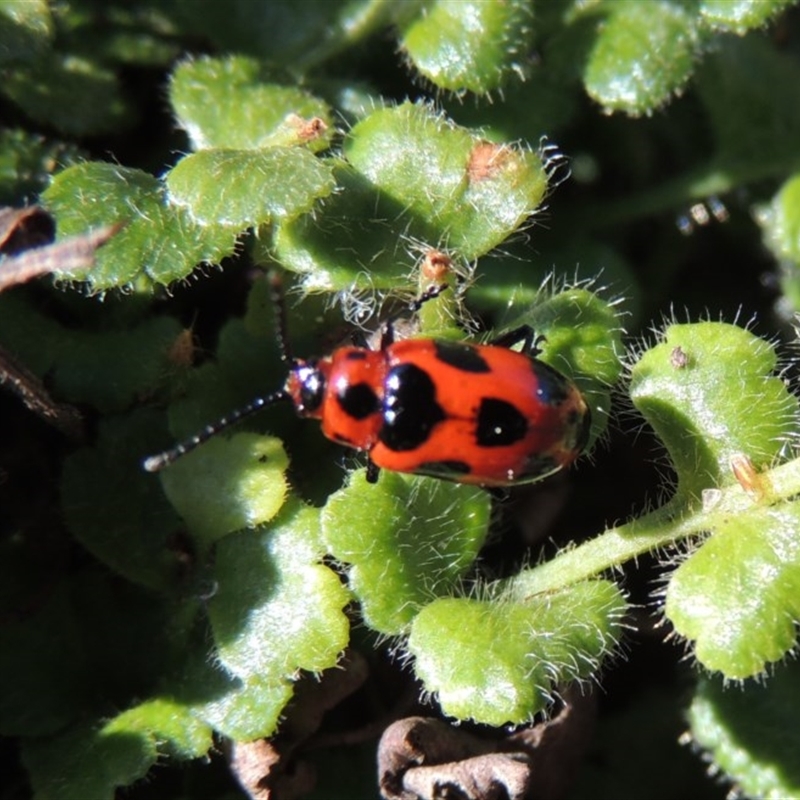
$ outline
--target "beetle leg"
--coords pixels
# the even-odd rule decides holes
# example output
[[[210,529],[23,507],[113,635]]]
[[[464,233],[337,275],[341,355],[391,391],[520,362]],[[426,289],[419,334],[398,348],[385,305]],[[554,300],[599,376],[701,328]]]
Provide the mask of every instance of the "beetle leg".
[[[381,331],[381,336],[379,349],[383,351],[394,343],[394,331],[393,318],[389,318],[385,322]]]
[[[380,472],[380,468],[370,459],[368,459],[366,469],[366,478],[367,482],[373,484],[377,482]]]
[[[423,305],[430,300],[437,297],[448,288],[448,284],[443,283],[441,284],[434,284],[428,287],[423,293],[408,304],[408,310],[411,314],[418,312]]]
[[[383,327],[380,344],[380,349],[383,350],[394,343],[394,322],[401,316],[406,313],[416,314],[424,304],[438,296],[448,288],[448,284],[442,284],[434,284],[430,286],[420,295],[409,303],[406,309],[388,318]]]
[[[521,351],[535,358],[542,352],[539,345],[547,340],[544,335],[536,336],[533,328],[529,325],[523,325],[506,332],[488,343],[495,346],[510,348],[522,341]]]
[[[360,330],[355,330],[350,334],[349,338],[352,345],[359,348],[368,348],[368,343],[364,331]]]
[[[505,503],[511,497],[511,493],[509,487],[501,486],[485,486],[483,490],[487,491],[493,501],[500,503]]]

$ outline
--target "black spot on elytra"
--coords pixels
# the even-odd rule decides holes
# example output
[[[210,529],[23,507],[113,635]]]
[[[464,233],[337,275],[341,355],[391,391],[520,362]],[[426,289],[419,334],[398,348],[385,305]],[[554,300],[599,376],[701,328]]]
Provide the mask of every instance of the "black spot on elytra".
[[[566,378],[550,366],[539,360],[532,360],[531,365],[537,380],[537,399],[548,405],[557,406],[566,401],[569,395],[569,385]]]
[[[373,389],[366,383],[350,384],[337,394],[337,401],[345,413],[353,419],[362,420],[380,410],[380,403]]]
[[[361,361],[365,360],[367,356],[367,352],[361,349],[354,349],[346,352],[346,360],[351,361]]]
[[[440,461],[431,461],[421,463],[414,471],[426,475],[437,477],[456,477],[470,474],[472,470],[468,463],[456,460],[444,460]]]
[[[434,345],[437,359],[464,372],[477,373],[487,373],[491,371],[490,365],[478,352],[474,347],[460,343],[444,341],[435,341]]]
[[[494,398],[484,398],[481,402],[477,416],[476,439],[477,444],[484,447],[494,447],[511,445],[524,438],[528,430],[528,420],[515,406],[503,400]]]
[[[434,383],[425,371],[412,364],[400,364],[390,369],[385,382],[385,392],[383,408],[384,422],[378,437],[392,451],[407,451],[415,449],[427,440],[433,427],[446,418],[444,412],[436,401],[436,391]]]

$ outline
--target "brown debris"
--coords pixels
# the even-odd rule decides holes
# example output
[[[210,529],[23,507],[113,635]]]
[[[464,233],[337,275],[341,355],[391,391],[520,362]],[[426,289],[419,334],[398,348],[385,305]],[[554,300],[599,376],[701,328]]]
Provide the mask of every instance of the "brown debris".
[[[425,252],[420,268],[421,275],[425,281],[429,283],[440,284],[445,282],[453,273],[453,262],[451,257],[440,250],[431,248]]]
[[[7,388],[19,397],[28,409],[35,413],[73,440],[80,440],[84,433],[82,415],[71,405],[55,402],[40,379],[20,364],[4,349],[0,346],[0,386]]]
[[[291,114],[286,119],[287,123],[296,130],[299,141],[304,143],[318,139],[327,131],[328,127],[327,123],[319,117],[314,117],[307,119],[295,114]]]
[[[369,668],[366,661],[357,651],[349,651],[337,668],[325,671],[319,680],[308,677],[298,682],[294,698],[286,710],[286,716],[277,735],[270,740],[230,744],[228,755],[230,768],[244,790],[252,800],[293,800],[312,790],[316,781],[314,766],[295,756],[319,728],[326,713],[359,688],[367,680]]]
[[[470,183],[475,183],[492,178],[508,163],[512,152],[507,145],[497,144],[485,140],[476,143],[471,151],[467,171]]]
[[[689,357],[685,351],[679,346],[675,346],[670,353],[670,364],[676,369],[683,369],[689,366]]]
[[[50,215],[39,207],[32,206],[24,209],[0,208],[0,291],[52,272],[63,272],[92,267],[95,251],[112,237],[121,228],[120,224],[101,227],[88,233],[68,238],[56,243],[52,243],[55,230],[55,225]]]
[[[55,224],[50,214],[37,205],[24,208],[0,208],[0,291],[48,273],[89,267],[93,264],[95,251],[118,231],[119,225],[106,226],[86,234],[69,238],[55,244],[51,243],[55,233]],[[78,411],[71,406],[55,402],[40,379],[0,347],[0,386],[5,386],[18,395],[29,409],[72,438],[78,439],[83,435],[82,419]]]
[[[243,789],[252,800],[289,800],[301,796],[314,788],[316,777],[311,766],[301,762],[290,774],[282,765],[286,758],[270,740],[263,739],[250,742],[238,742],[231,745],[228,757],[230,768]]]
[[[483,800],[514,800],[528,796],[531,771],[528,760],[523,753],[492,753],[440,766],[420,767],[409,770],[404,780],[404,787],[411,792],[408,798],[452,798],[456,800],[470,800],[479,798]]]
[[[167,360],[176,367],[183,368],[191,367],[194,363],[197,351],[197,346],[193,329],[191,327],[182,329],[167,349]]]
[[[7,256],[12,256],[24,250],[42,246],[53,241],[55,233],[55,223],[51,216],[43,208],[36,206],[30,206],[23,208],[0,207],[0,255]]]
[[[558,800],[566,794],[592,732],[595,712],[593,699],[570,689],[565,694],[562,710],[552,719],[534,726],[524,728],[502,738],[483,737],[437,719],[412,717],[399,721],[387,729],[380,743],[378,757],[379,785],[384,800]]]

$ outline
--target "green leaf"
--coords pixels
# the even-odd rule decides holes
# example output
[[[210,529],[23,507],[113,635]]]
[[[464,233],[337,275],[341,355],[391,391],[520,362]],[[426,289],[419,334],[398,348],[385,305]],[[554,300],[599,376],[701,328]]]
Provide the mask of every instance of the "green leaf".
[[[54,32],[54,24],[50,8],[47,0],[6,0],[0,4],[0,67],[7,62],[33,59],[41,55],[51,42]]]
[[[730,467],[731,458],[744,454],[759,468],[773,462],[783,451],[793,436],[797,424],[798,404],[781,379],[772,374],[778,361],[773,346],[739,327],[721,323],[706,322],[668,326],[661,342],[644,353],[631,371],[631,396],[635,405],[653,427],[665,445],[678,475],[680,493],[700,499],[704,489],[726,486],[736,482]],[[736,387],[734,392],[721,387]]]
[[[786,180],[768,205],[761,207],[757,213],[757,219],[763,230],[766,242],[777,259],[788,259],[795,264],[800,264],[800,174],[795,173]]]
[[[305,291],[338,291],[356,288],[393,288],[413,269],[414,259],[405,252],[398,252],[399,231],[389,221],[401,217],[404,208],[382,194],[361,175],[344,163],[334,164],[334,176],[340,191],[333,194],[313,215],[306,215],[280,223],[276,227],[273,250],[275,258],[285,269],[301,274]]]
[[[292,677],[300,670],[319,672],[335,666],[349,640],[350,626],[343,609],[352,598],[336,573],[319,562],[325,553],[319,538],[319,511],[294,500],[271,526],[230,536],[218,543],[214,573],[218,589],[209,602],[209,614],[220,660],[234,674],[244,679],[267,676],[279,679]]]
[[[81,4],[58,6],[58,21],[62,37],[59,41],[66,41],[69,49],[114,67],[127,66],[153,68],[160,70],[168,70],[184,50],[186,40],[181,38],[179,30],[169,16],[170,6],[166,4],[105,5],[102,14],[93,13],[92,7]]]
[[[741,36],[751,29],[763,26],[785,9],[793,5],[794,0],[701,0],[699,7],[700,18],[703,23],[712,29],[719,31],[730,31]]]
[[[166,447],[195,435],[198,431],[251,401],[260,389],[280,386],[285,378],[285,366],[269,371],[273,364],[266,340],[262,336],[255,337],[248,334],[240,320],[231,320],[221,333],[216,363],[207,362],[189,372],[185,384],[176,395],[169,408],[169,421],[173,441],[165,440],[161,444]],[[279,429],[272,421],[281,410],[270,408],[242,422],[236,429],[260,432]],[[270,380],[273,373],[277,376],[275,381]]]
[[[0,204],[5,205],[19,204],[26,198],[40,193],[51,179],[53,173],[67,164],[77,161],[80,154],[79,149],[74,145],[52,140],[20,130],[5,129],[0,129]]]
[[[35,797],[51,800],[113,800],[118,787],[126,786],[143,777],[157,761],[158,754],[154,738],[146,735],[114,731],[113,722],[105,725],[97,722],[78,724],[54,737],[40,740],[30,739],[23,741],[21,757],[29,773]]]
[[[349,565],[348,580],[350,588],[359,599],[366,624],[381,633],[395,635],[403,632],[420,609],[433,598],[453,591],[466,571],[473,563],[486,537],[489,519],[489,497],[483,490],[427,478],[409,477],[383,470],[377,485],[367,483],[364,470],[352,473],[348,486],[331,496],[322,513],[322,532],[330,552],[340,561]]]
[[[217,732],[235,741],[248,741],[270,736],[275,732],[286,705],[293,696],[294,684],[289,678],[272,675],[257,675],[244,680],[231,674],[209,655],[207,642],[194,644],[187,655],[185,667],[180,674],[171,676],[164,688],[171,700],[186,708],[188,712],[207,723]]]
[[[800,266],[800,174],[794,172],[783,184],[770,202],[754,207],[754,217],[762,229],[764,242],[780,265],[779,277],[783,296],[779,302],[788,310],[797,310],[800,306],[800,278],[797,271]]]
[[[57,176],[41,198],[57,218],[59,238],[82,233],[93,227],[121,223],[125,226],[97,253],[95,266],[80,278],[87,280],[95,291],[135,285],[143,289],[185,278],[200,262],[217,263],[234,252],[237,229],[220,225],[196,225],[184,211],[168,205],[161,182],[147,173],[102,162],[90,162],[66,169]]]
[[[30,301],[21,292],[5,292],[0,297],[0,334],[4,346],[20,363],[24,363],[29,370],[41,377],[48,373],[58,361],[62,354],[65,341],[65,332],[63,326],[37,309],[35,303]]]
[[[618,380],[622,371],[622,364],[619,357],[621,342],[618,318],[612,305],[587,289],[578,287],[555,292],[542,291],[525,315],[536,332],[545,337],[540,358],[571,377],[588,376],[608,388]]]
[[[531,63],[525,70],[527,75],[524,81],[512,81],[502,88],[503,102],[498,103],[491,94],[486,99],[464,102],[464,98],[459,95],[450,98],[444,97],[440,100],[447,114],[459,124],[469,128],[478,129],[489,140],[499,142],[526,142],[534,146],[547,137],[552,137],[576,116],[580,103],[577,80],[569,81],[554,71],[552,63],[543,55],[542,63]]]
[[[156,480],[141,469],[141,460],[163,435],[163,418],[150,410],[142,410],[126,417],[110,417],[100,423],[96,445],[75,451],[64,463],[61,484],[62,507],[67,525],[76,539],[106,565],[135,583],[152,588],[165,589],[173,585],[180,571],[179,554],[167,546],[179,525],[179,521],[160,491]]]
[[[770,508],[754,507],[738,515],[721,519],[712,536],[675,571],[667,588],[665,612],[679,634],[695,642],[695,656],[706,669],[721,671],[728,679],[741,679],[763,673],[768,663],[779,660],[794,647],[796,639],[795,620],[800,618],[800,543],[796,534],[800,523],[800,504],[795,502]]]
[[[605,431],[610,413],[612,388],[621,375],[623,365],[619,355],[623,350],[618,317],[612,305],[587,289],[578,287],[555,291],[546,287],[539,290],[532,302],[519,313],[517,304],[506,308],[496,330],[498,334],[525,324],[531,326],[536,334],[544,337],[538,358],[573,380],[581,391],[592,413],[592,431],[590,444]]]
[[[109,328],[97,331],[65,326],[40,310],[41,303],[28,303],[22,295],[18,298],[4,296],[0,302],[0,332],[3,336],[3,345],[36,374],[51,381],[60,400],[86,404],[106,413],[120,412],[127,409],[176,371],[169,359],[169,349],[180,332],[178,321],[165,317],[145,320],[124,330]]]
[[[54,367],[53,380],[63,398],[71,402],[89,403],[104,413],[118,412],[131,406],[174,370],[169,361],[169,348],[181,330],[176,320],[161,317],[147,320],[128,330],[108,330],[100,332],[64,331],[63,350]]]
[[[287,490],[284,474],[289,463],[280,439],[248,433],[239,433],[229,438],[215,437],[174,463],[161,473],[162,485],[172,504],[185,521],[189,531],[203,550],[227,534],[245,528],[253,528],[275,517],[283,504]]]
[[[54,128],[64,134],[77,137],[102,134],[121,130],[131,123],[133,112],[122,93],[121,87],[114,72],[94,62],[77,55],[48,52],[33,63],[5,71],[0,88],[0,92],[14,102],[30,117],[37,122]]]
[[[393,287],[413,269],[417,257],[406,252],[414,242],[449,248],[455,257],[471,260],[491,250],[524,225],[542,200],[547,187],[547,175],[540,158],[531,152],[488,142],[442,118],[426,106],[407,103],[395,108],[377,109],[356,125],[345,142],[344,153],[349,163],[335,165],[335,177],[341,191],[329,198],[313,217],[303,217],[277,226],[274,255],[286,268],[303,274],[306,290],[329,290]]]
[[[618,588],[610,581],[587,581],[550,594],[525,596],[525,577],[523,573],[495,599],[446,598],[435,600],[421,610],[412,623],[408,643],[409,652],[414,656],[415,673],[422,679],[427,691],[435,692],[445,714],[494,726],[525,723],[549,704],[558,685],[589,676],[597,669],[600,659],[611,651],[619,635],[626,603]]]
[[[744,688],[726,687],[720,680],[702,680],[699,684],[688,713],[693,741],[703,749],[711,761],[715,772],[721,771],[729,780],[735,781],[738,791],[748,797],[771,798],[794,798],[800,796],[800,767],[796,755],[800,746],[796,722],[800,709],[800,671],[795,660],[779,667],[766,683],[760,685],[749,681]]]
[[[39,612],[18,623],[0,625],[0,677],[15,689],[4,693],[0,702],[0,725],[5,733],[24,734],[22,754],[38,797],[112,797],[114,786],[127,785],[145,774],[159,753],[205,752],[210,742],[210,731],[205,732],[205,744],[196,724],[183,716],[177,709],[137,713],[132,711],[108,722],[73,722],[91,715],[98,706],[109,708],[128,704],[132,695],[152,685],[170,660],[185,649],[187,622],[196,612],[196,603],[173,604],[154,599],[152,593],[141,591],[98,568],[82,569],[58,587]]]
[[[541,202],[547,187],[547,177],[540,159],[534,153],[488,142],[436,114],[427,106],[405,103],[398,107],[377,110],[354,127],[345,142],[344,153],[349,162],[379,190],[403,209],[409,234],[436,244],[445,244],[466,259],[475,259],[495,247],[523,224]]]
[[[800,611],[796,599],[800,585],[795,538],[799,513],[794,503],[762,506],[771,496],[771,477],[765,470],[779,459],[797,427],[797,401],[780,378],[773,375],[777,359],[772,345],[735,326],[716,323],[669,326],[663,342],[646,352],[632,371],[631,396],[664,443],[678,474],[678,490],[669,516],[688,532],[710,531],[713,535],[675,571],[667,590],[666,612],[679,634],[696,642],[696,657],[706,668],[721,670],[728,678],[742,678],[762,672],[766,664],[782,657],[795,642],[794,616]],[[743,475],[741,463],[752,462],[753,478]],[[732,486],[739,491],[723,498],[720,489]],[[703,517],[695,521],[685,505],[690,504]],[[737,511],[726,505],[736,501]],[[734,385],[737,391],[720,390]],[[702,510],[697,500],[704,497]]]
[[[215,44],[217,50],[245,52],[261,57],[266,53],[274,63],[284,64],[296,74],[301,74],[343,50],[354,47],[369,34],[384,30],[392,21],[394,16],[406,16],[408,6],[415,10],[420,0],[409,1],[399,4],[385,0],[311,0],[300,5],[294,0],[272,0],[268,3],[254,5],[250,0],[232,0],[222,5],[215,0],[177,0],[175,5],[191,31]]]
[[[0,733],[6,736],[41,736],[56,732],[78,716],[87,701],[88,689],[85,682],[86,656],[80,645],[79,625],[64,587],[54,592],[36,613],[18,621],[5,621],[0,628],[0,680],[5,688],[0,695]]]
[[[170,592],[153,592],[150,587],[141,587],[123,580],[100,565],[93,564],[75,575],[71,582],[70,599],[82,629],[75,635],[85,651],[88,668],[84,670],[84,679],[91,693],[83,711],[100,706],[104,710],[125,708],[149,695],[168,667],[183,660],[191,634],[202,611],[200,592],[205,588],[192,574],[191,554],[183,550],[180,562],[180,582],[175,581]]]
[[[525,0],[512,0],[502,3],[488,3],[481,0],[435,0],[404,30],[401,45],[414,67],[437,87],[456,92],[468,91],[483,94],[499,89],[511,77],[524,78],[528,53],[531,46],[531,7]]]
[[[797,143],[800,132],[800,66],[793,56],[777,49],[762,36],[752,35],[742,38],[730,36],[723,37],[697,70],[696,82],[698,94],[705,107],[716,143],[717,157],[722,163],[718,169],[726,171],[736,170],[734,186],[756,177],[773,176],[782,181],[796,167]]]
[[[273,736],[284,714],[284,710],[294,694],[294,683],[287,678],[276,678],[271,675],[261,676],[255,675],[245,680],[235,679],[235,687],[217,699],[197,707],[197,712],[222,735],[236,741],[248,741]]]
[[[596,40],[586,64],[584,79],[588,94],[609,112],[620,110],[634,116],[646,113],[664,104],[685,85],[692,73],[697,50],[697,34],[694,20],[680,3],[652,0],[643,3],[638,0],[617,0],[606,5],[609,11],[607,18],[597,29]]]
[[[205,57],[180,64],[174,72],[170,85],[170,98],[180,126],[186,130],[192,141],[194,149],[221,148],[237,150],[306,144],[314,151],[329,147],[332,130],[332,113],[324,101],[295,86],[285,86],[270,80],[271,75],[264,65],[253,59],[237,56],[222,59]],[[309,127],[309,122],[316,119],[321,121],[322,127]]]
[[[204,755],[213,745],[212,731],[208,726],[194,716],[181,704],[162,698],[155,698],[144,702],[119,714],[103,727],[103,735],[137,736],[150,738],[160,754],[182,759],[197,758]]]
[[[335,186],[331,169],[307,150],[287,147],[272,147],[262,150],[204,150],[181,160],[165,177],[172,204],[186,211],[193,220],[201,225],[218,224],[240,228],[264,224],[275,218],[292,218],[311,210],[317,200],[330,194]]]
[[[92,562],[92,567],[81,569],[49,591],[38,611],[0,626],[0,678],[15,688],[0,695],[0,731],[10,735],[43,736],[59,732],[68,724],[100,707],[125,707],[130,704],[132,695],[142,695],[158,680],[166,665],[183,656],[189,631],[197,614],[198,604],[194,599],[166,600],[124,581]]]

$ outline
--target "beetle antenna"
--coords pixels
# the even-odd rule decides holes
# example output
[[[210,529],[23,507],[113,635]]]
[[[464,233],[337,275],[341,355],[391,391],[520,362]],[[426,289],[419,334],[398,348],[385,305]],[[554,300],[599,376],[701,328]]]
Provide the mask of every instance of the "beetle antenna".
[[[437,297],[450,287],[447,283],[431,284],[421,295],[410,301],[407,307],[407,311],[411,313],[415,313],[419,311],[425,303]]]
[[[262,409],[275,403],[290,399],[288,392],[283,389],[271,394],[257,397],[244,406],[231,412],[215,422],[208,425],[191,437],[163,452],[145,458],[141,464],[147,472],[157,472],[168,466],[227,428]],[[287,313],[280,275],[273,271],[268,274],[270,300],[275,308],[276,318],[276,332],[282,361],[291,363],[294,361],[287,335]]]
[[[380,349],[383,350],[394,342],[394,324],[402,315],[408,312],[415,313],[419,311],[425,303],[437,297],[448,288],[448,284],[444,283],[430,285],[421,295],[409,302],[406,308],[389,317],[384,323],[380,343]]]
[[[275,271],[271,271],[268,276],[270,299],[276,314],[276,331],[279,348],[282,360],[288,363],[292,363],[294,359],[288,337],[287,315],[285,298],[282,286],[282,281],[279,273]]]
[[[268,395],[257,397],[244,406],[231,412],[214,423],[208,425],[194,435],[170,449],[155,455],[146,458],[142,463],[143,468],[149,472],[157,472],[193,450],[209,439],[232,425],[266,407],[278,402],[290,399],[288,392],[283,389]]]

